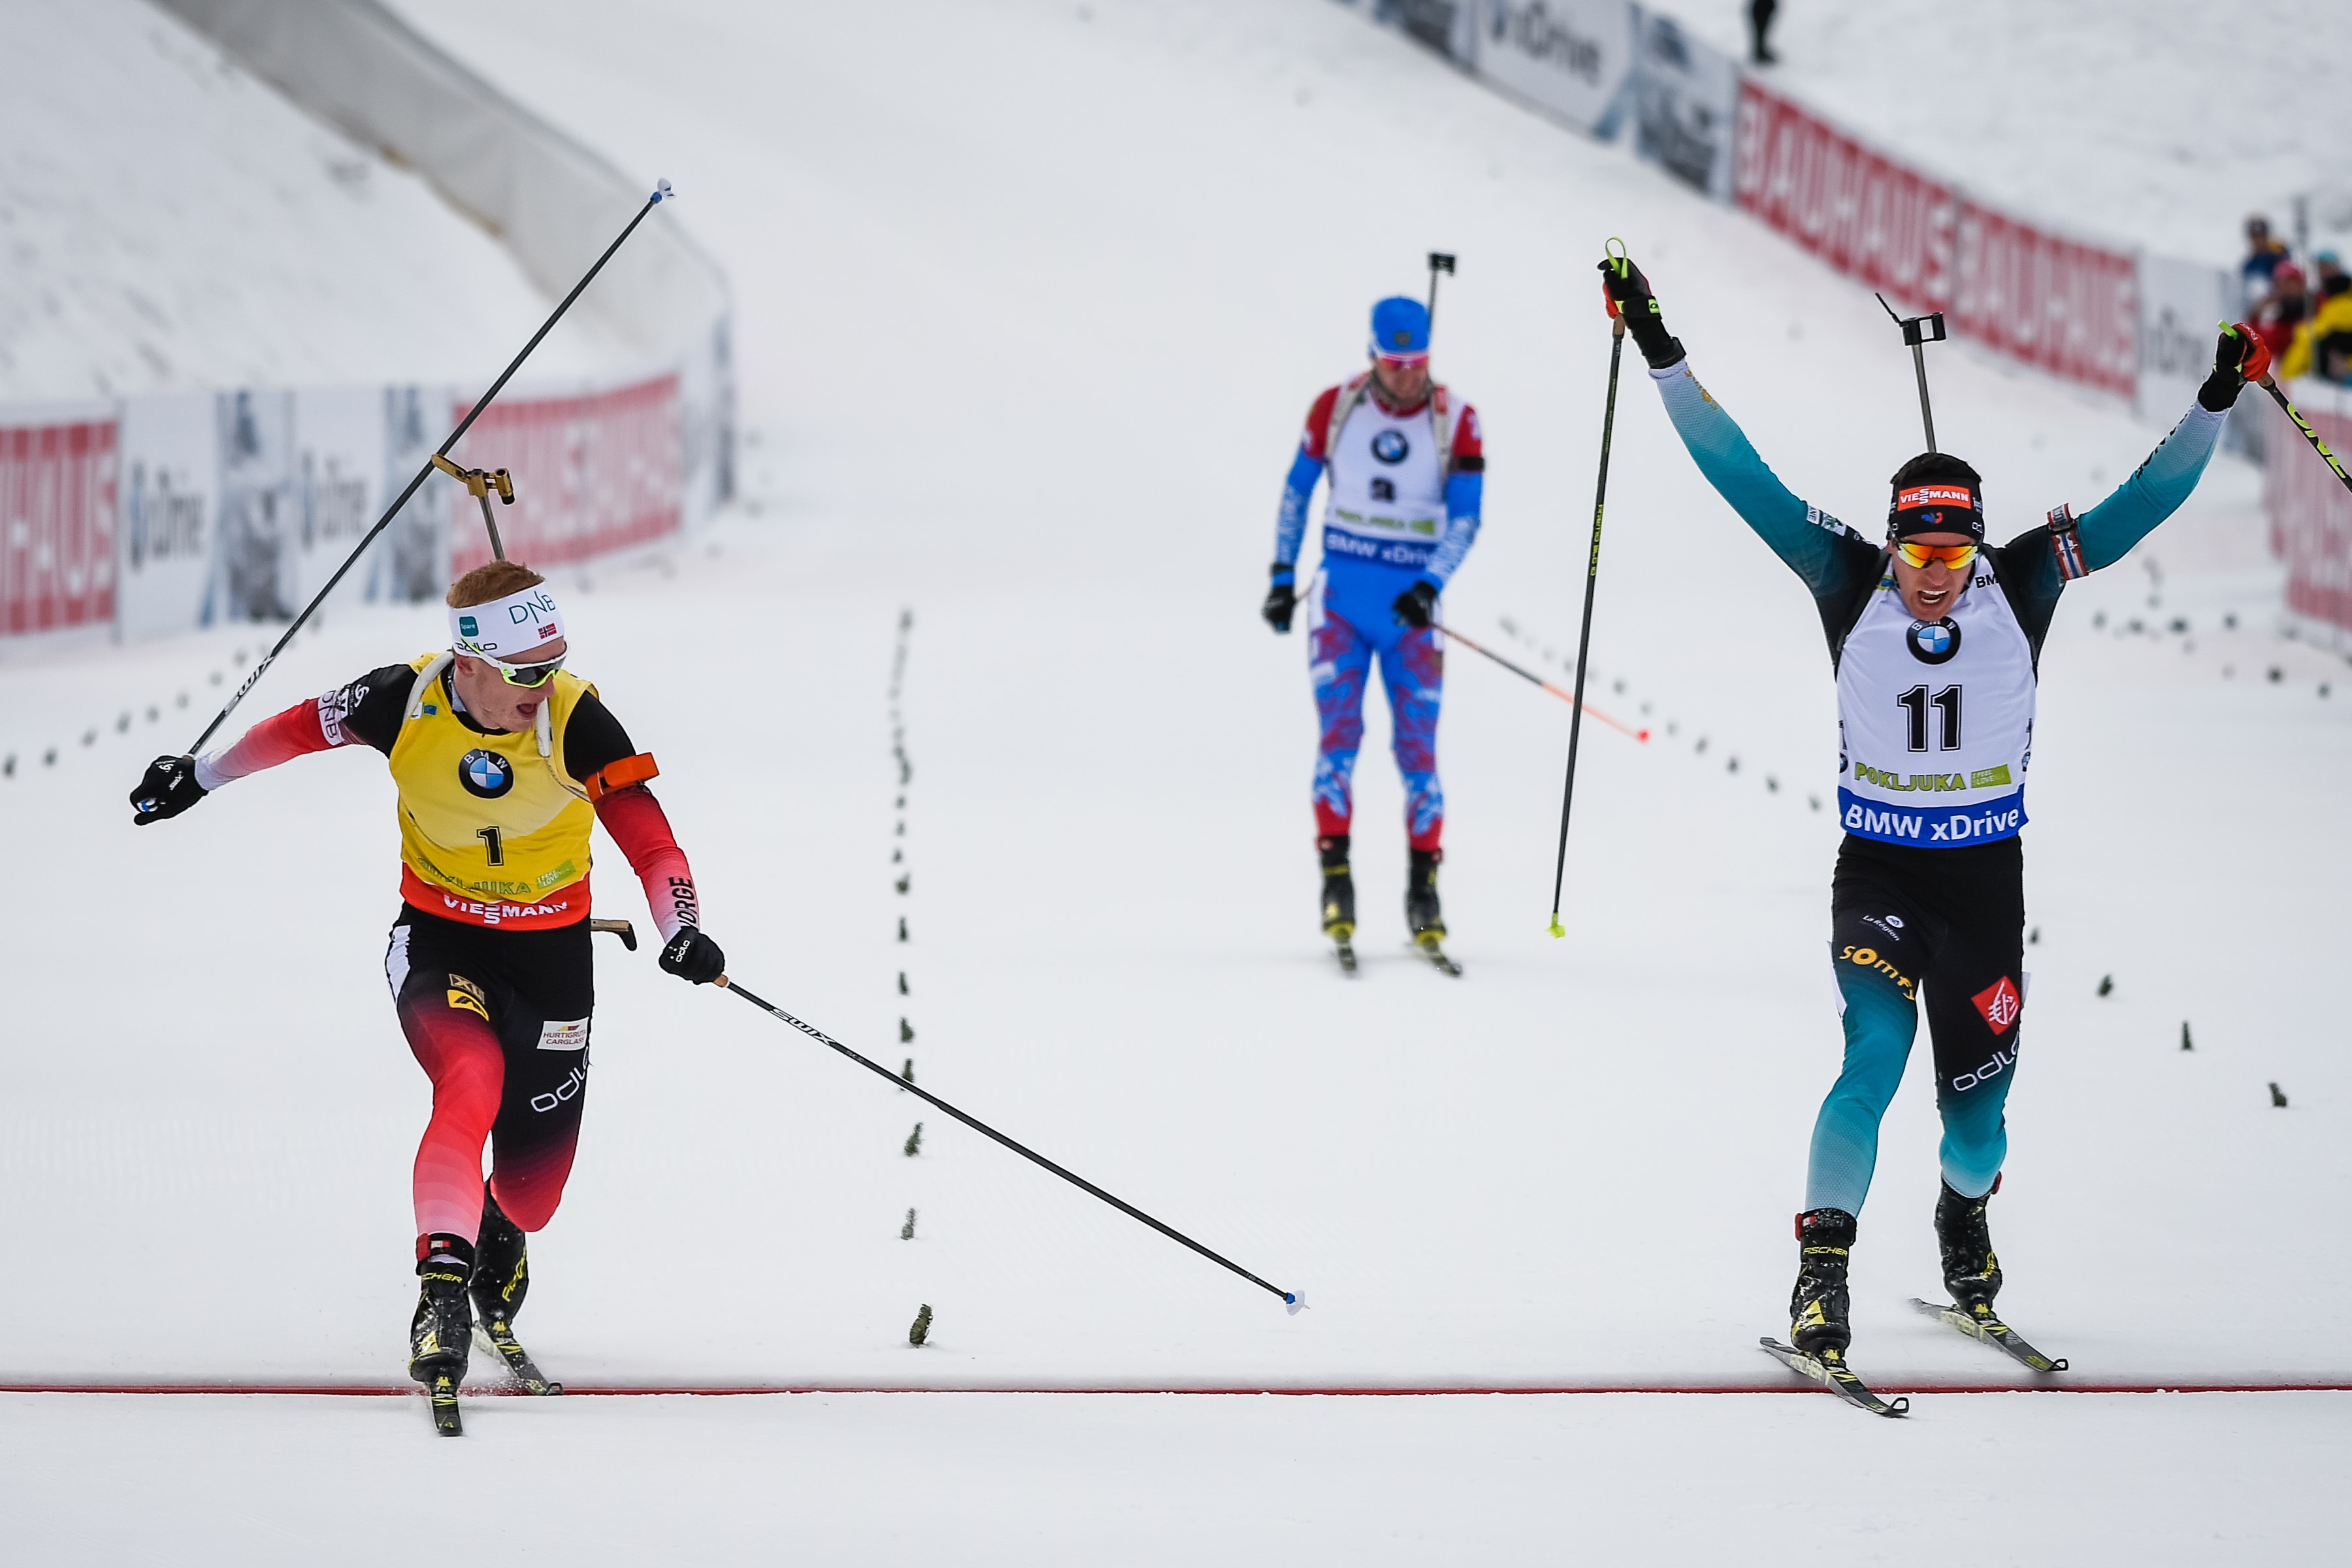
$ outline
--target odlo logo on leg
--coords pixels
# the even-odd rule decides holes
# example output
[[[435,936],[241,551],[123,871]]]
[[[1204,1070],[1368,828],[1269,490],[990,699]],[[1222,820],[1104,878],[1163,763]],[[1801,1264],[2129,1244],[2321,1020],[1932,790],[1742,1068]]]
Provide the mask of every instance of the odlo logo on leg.
[[[538,1093],[531,1098],[530,1104],[533,1111],[543,1113],[554,1110],[584,1089],[585,1063],[572,1068],[565,1079],[551,1091]]]

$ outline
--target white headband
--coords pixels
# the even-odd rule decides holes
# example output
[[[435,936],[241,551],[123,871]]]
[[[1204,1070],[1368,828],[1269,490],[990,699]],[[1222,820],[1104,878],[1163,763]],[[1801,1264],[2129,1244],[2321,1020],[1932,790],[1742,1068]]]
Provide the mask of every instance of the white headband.
[[[514,655],[566,637],[562,616],[545,584],[525,589],[487,604],[448,609],[452,645],[458,653],[500,660],[510,660]]]

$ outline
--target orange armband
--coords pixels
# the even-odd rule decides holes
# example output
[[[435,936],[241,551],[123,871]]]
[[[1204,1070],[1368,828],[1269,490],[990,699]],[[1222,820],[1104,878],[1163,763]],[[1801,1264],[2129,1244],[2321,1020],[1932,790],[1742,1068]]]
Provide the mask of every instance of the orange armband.
[[[612,792],[644,783],[658,776],[658,769],[651,753],[641,753],[611,763],[582,782],[592,803],[600,800]]]

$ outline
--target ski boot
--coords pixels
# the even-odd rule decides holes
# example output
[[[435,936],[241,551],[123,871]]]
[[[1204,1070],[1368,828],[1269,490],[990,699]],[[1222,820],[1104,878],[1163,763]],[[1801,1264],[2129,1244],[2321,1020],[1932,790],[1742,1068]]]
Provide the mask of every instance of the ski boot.
[[[2002,1283],[2002,1273],[1990,1239],[1985,1206],[1992,1192],[1979,1198],[1967,1198],[1944,1182],[1933,1217],[1942,1259],[1944,1280],[1955,1306],[1977,1319],[1991,1317],[1991,1304]]]
[[[1321,835],[1317,841],[1322,869],[1321,921],[1325,933],[1334,941],[1341,965],[1351,973],[1355,967],[1352,942],[1355,927],[1355,899],[1349,858],[1350,835]]]
[[[1442,943],[1447,933],[1442,914],[1436,887],[1436,870],[1443,858],[1442,849],[1411,849],[1405,905],[1407,924],[1420,951],[1440,972],[1457,977],[1463,973],[1460,965],[1445,954]]]
[[[1432,949],[1447,936],[1436,888],[1436,873],[1443,858],[1442,849],[1412,849],[1404,909],[1407,924],[1417,944]]]
[[[410,1374],[415,1381],[430,1385],[445,1372],[453,1385],[463,1377],[470,1352],[472,1320],[466,1291],[473,1268],[476,1248],[461,1237],[437,1233],[420,1239],[419,1249],[425,1255],[415,1266],[422,1288],[411,1327]]]
[[[425,1387],[435,1429],[445,1436],[463,1435],[457,1396],[469,1358],[473,1324],[466,1290],[476,1251],[471,1244],[456,1236],[436,1233],[419,1238],[416,1270],[421,1281],[420,1296],[411,1327],[410,1376]]]
[[[1856,1235],[1856,1217],[1838,1208],[1820,1208],[1798,1215],[1795,1233],[1801,1244],[1801,1268],[1791,1298],[1790,1343],[1799,1350],[1828,1362],[1840,1360],[1852,1341],[1848,1283],[1849,1255]]]
[[[529,1275],[525,1233],[501,1210],[486,1182],[478,1256],[469,1288],[478,1331],[526,1392],[537,1395],[562,1394],[562,1384],[548,1380],[515,1335],[512,1325],[529,1289]]]
[[[530,1285],[525,1235],[499,1208],[486,1182],[477,1259],[468,1288],[476,1317],[495,1341],[506,1332],[520,1308]]]

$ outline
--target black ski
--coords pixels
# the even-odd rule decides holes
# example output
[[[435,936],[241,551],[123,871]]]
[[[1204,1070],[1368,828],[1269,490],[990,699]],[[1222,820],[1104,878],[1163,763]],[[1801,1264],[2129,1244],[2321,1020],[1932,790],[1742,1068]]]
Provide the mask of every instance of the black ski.
[[[1340,940],[1335,942],[1335,954],[1344,973],[1352,976],[1358,972],[1357,957],[1349,941]]]
[[[507,1367],[531,1395],[560,1395],[564,1386],[547,1379],[512,1333],[510,1326],[502,1319],[496,1321],[477,1321],[477,1332],[502,1359]]]
[[[1986,1343],[1992,1344],[2031,1370],[2040,1373],[2067,1371],[2068,1360],[2050,1358],[2018,1334],[1986,1305],[1969,1310],[1957,1305],[1939,1306],[1914,1297],[1911,1304],[1924,1314],[1936,1318],[1959,1331]]]
[[[427,1388],[430,1415],[436,1432],[443,1436],[462,1436],[462,1425],[458,1404],[457,1381],[453,1375],[446,1372],[436,1374]]]
[[[1433,935],[1424,935],[1417,939],[1417,949],[1440,971],[1449,975],[1457,977],[1464,973],[1461,966],[1444,952],[1438,938]]]
[[[1844,1364],[1842,1352],[1833,1350],[1822,1358],[1793,1348],[1767,1336],[1759,1339],[1759,1347],[1793,1372],[1820,1383],[1856,1407],[1880,1416],[1899,1417],[1906,1414],[1910,1404],[1906,1396],[1889,1402],[1876,1394]]]

